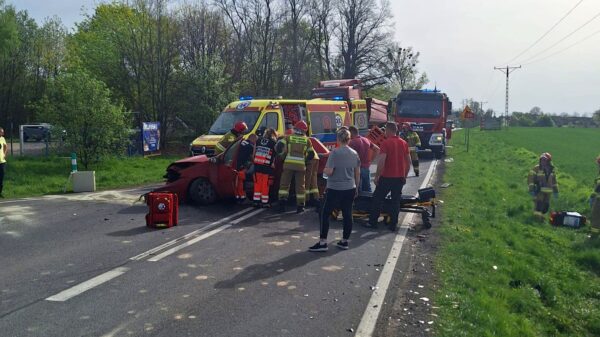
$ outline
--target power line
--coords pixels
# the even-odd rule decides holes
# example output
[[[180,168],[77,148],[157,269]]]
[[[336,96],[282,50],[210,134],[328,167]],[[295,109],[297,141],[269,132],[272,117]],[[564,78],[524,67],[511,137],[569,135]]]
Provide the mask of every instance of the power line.
[[[549,29],[540,37],[532,44],[512,59],[510,61],[506,62],[506,64],[510,64],[511,63],[530,50],[549,34],[551,32],[567,17],[585,0],[581,0],[573,7],[559,20]]]
[[[565,36],[561,39],[549,47],[536,54],[523,62],[523,63],[527,63],[531,61],[547,51],[553,48],[557,45],[565,40],[580,30],[599,17],[600,17],[600,12],[599,12],[589,20],[570,33]]]
[[[553,56],[560,54],[577,45],[587,40],[600,33],[600,30],[597,31],[578,41],[570,45],[569,46],[558,51],[541,58],[525,63],[522,65],[526,65],[542,61],[547,59]]]

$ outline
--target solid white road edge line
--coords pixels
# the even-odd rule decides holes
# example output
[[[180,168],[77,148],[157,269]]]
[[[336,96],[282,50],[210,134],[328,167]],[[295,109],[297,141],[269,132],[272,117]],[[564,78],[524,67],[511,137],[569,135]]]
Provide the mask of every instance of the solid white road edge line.
[[[184,240],[186,240],[193,236],[217,226],[234,218],[248,212],[254,208],[247,208],[243,210],[209,224],[197,230],[191,232],[185,235],[168,242],[142,253],[130,258],[130,260],[140,260],[146,258],[146,257],[164,249]]]
[[[151,262],[155,262],[160,260],[178,251],[194,244],[198,242],[216,234],[232,226],[227,224],[197,237],[186,242],[178,246],[172,248],[147,260]]]
[[[124,267],[118,267],[79,284],[47,298],[45,300],[49,301],[62,302],[69,300],[71,298],[111,280],[125,273],[131,269]]]
[[[222,226],[188,241],[178,246],[172,248],[166,251],[147,260],[151,262],[155,262],[160,260],[200,241],[210,237],[240,222],[258,214],[264,211],[266,209],[258,209],[240,218],[230,222],[229,224]]]
[[[404,240],[408,229],[408,224],[413,221],[416,213],[412,213],[405,217],[403,222],[397,234],[383,269],[376,285],[376,289],[374,290],[356,331],[355,337],[371,337],[375,329],[376,325],[385,297],[388,288],[391,281],[396,264],[399,259]],[[420,189],[426,187],[429,183],[438,161],[434,160],[431,165],[426,176],[421,185]]]

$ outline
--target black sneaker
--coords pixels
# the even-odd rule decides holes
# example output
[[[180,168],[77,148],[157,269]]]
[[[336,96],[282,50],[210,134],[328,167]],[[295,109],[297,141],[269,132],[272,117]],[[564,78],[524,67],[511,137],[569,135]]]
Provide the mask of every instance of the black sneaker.
[[[279,206],[278,208],[279,212],[284,213],[286,212],[286,208],[285,201],[281,201],[279,202]]]
[[[343,240],[342,242],[341,240],[337,242],[336,245],[339,248],[345,250],[349,249],[348,241],[343,242]]]
[[[271,204],[269,203],[263,203],[262,206],[262,208],[271,208]]]
[[[362,223],[361,225],[366,228],[375,229],[379,228],[377,224],[373,224],[368,222],[366,223]]]
[[[254,201],[252,205],[254,208],[261,208],[261,203],[259,202]]]
[[[297,214],[302,213],[305,211],[305,207],[303,206],[298,206],[296,212]]]
[[[309,246],[309,251],[314,252],[324,252],[328,250],[328,248],[327,243],[321,244],[320,241],[314,245],[310,247]]]

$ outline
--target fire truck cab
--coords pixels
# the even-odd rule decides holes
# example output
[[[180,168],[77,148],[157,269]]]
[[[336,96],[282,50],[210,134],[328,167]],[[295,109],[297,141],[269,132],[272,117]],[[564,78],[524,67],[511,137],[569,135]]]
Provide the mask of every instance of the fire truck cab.
[[[436,90],[403,90],[398,94],[396,98],[390,101],[390,113],[396,122],[400,124],[406,122],[410,123],[414,131],[416,131],[420,137],[421,145],[418,149],[419,152],[428,151],[433,152],[434,156],[439,159],[445,154],[447,141],[451,136],[451,130],[447,126],[447,118],[451,114],[452,104],[446,94]]]

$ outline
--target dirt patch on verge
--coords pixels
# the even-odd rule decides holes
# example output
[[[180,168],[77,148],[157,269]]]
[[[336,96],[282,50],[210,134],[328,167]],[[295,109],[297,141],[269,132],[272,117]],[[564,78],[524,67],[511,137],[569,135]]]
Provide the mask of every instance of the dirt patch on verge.
[[[442,191],[441,185],[444,172],[444,162],[440,160],[432,185],[436,190],[438,197],[438,203],[436,209],[436,217],[431,219],[432,229],[426,229],[422,224],[419,216],[415,216],[409,225],[412,227],[407,231],[406,238],[402,249],[400,261],[397,266],[380,315],[374,336],[408,336],[412,337],[427,336],[433,336],[438,322],[437,307],[433,301],[434,296],[438,289],[439,281],[435,265],[435,260],[440,239],[438,229],[442,224],[440,220],[443,209],[443,201],[439,197]]]

